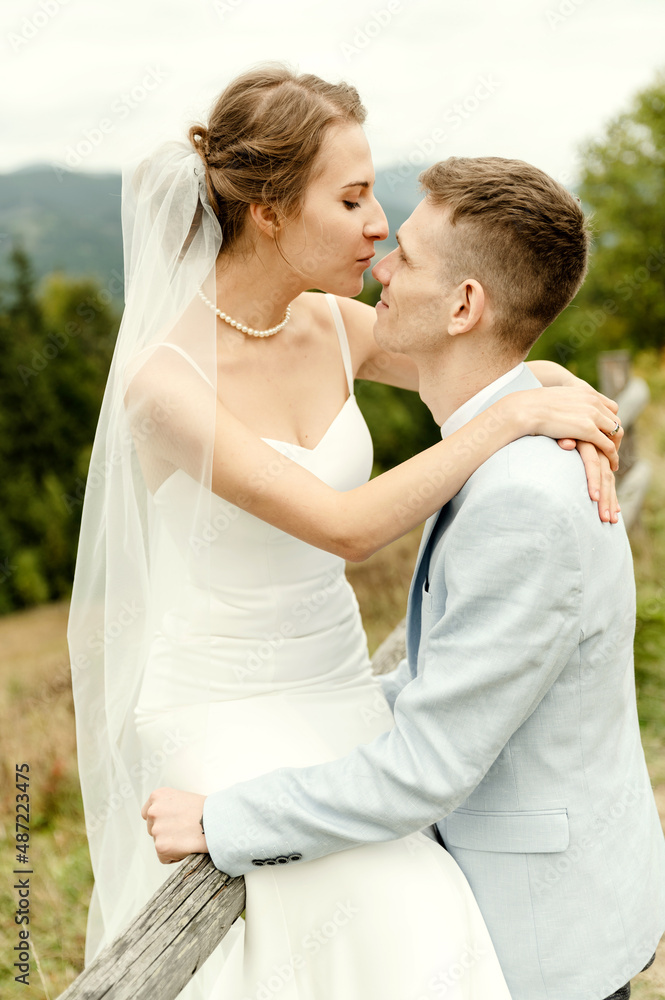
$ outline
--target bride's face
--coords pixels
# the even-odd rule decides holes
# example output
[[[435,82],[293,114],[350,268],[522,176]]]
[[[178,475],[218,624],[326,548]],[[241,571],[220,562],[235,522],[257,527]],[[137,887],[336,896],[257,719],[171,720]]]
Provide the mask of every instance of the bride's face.
[[[354,124],[330,128],[326,134],[314,166],[313,176],[307,189],[301,213],[282,228],[280,243],[283,254],[306,282],[306,286],[344,296],[354,296],[362,290],[364,272],[371,266],[375,241],[386,240],[389,230],[385,214],[373,194],[374,172],[369,146],[360,126]]]

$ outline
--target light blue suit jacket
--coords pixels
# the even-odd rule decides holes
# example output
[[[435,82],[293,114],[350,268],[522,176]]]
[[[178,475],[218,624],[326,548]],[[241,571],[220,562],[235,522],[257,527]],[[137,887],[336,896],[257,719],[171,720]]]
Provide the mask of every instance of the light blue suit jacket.
[[[407,621],[407,658],[382,683],[395,715],[395,728],[338,760],[304,769],[284,768],[207,797],[203,814],[208,846],[216,866],[232,875],[247,873],[258,859],[310,859],[372,841],[391,840],[436,823],[440,836],[467,876],[488,926],[514,1000],[603,1000],[637,974],[651,957],[665,927],[665,844],[642,751],[636,708],[632,650],[635,600],[631,553],[623,525],[602,524],[588,494],[581,460],[544,437],[525,437],[500,450],[477,471],[455,498],[427,523],[410,592]],[[528,369],[484,405],[506,393],[539,385]],[[281,802],[279,812],[266,804]]]

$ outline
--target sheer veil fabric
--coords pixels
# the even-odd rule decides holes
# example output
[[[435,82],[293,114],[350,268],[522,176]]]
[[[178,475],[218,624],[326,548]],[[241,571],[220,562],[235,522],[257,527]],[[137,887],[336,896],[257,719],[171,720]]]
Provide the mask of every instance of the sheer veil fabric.
[[[210,595],[210,534],[222,529],[213,522],[211,482],[217,379],[215,314],[199,299],[198,289],[215,302],[215,262],[222,240],[220,226],[206,195],[204,163],[188,143],[165,143],[139,165],[123,171],[122,214],[125,267],[125,306],[91,453],[67,633],[72,671],[80,777],[95,885],[89,915],[86,962],[131,920],[145,900],[145,869],[155,869],[155,887],[168,871],[159,864],[139,811],[149,792],[160,785],[160,768],[186,735],[174,732],[147,758],[143,757],[133,722],[149,643],[167,609],[180,608],[186,614],[190,592],[185,581],[197,580],[197,638],[203,644],[211,632],[202,595]],[[189,504],[179,512],[187,545],[174,552],[155,515],[154,494],[177,469],[187,477]],[[159,565],[167,558],[169,573]]]

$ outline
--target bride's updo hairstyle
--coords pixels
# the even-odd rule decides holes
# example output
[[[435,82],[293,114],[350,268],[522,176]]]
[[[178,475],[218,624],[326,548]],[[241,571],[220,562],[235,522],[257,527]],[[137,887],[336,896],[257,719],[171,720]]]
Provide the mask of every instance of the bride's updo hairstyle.
[[[311,74],[298,75],[285,66],[271,64],[256,68],[236,78],[223,92],[213,106],[207,127],[194,124],[189,131],[190,141],[206,165],[206,183],[209,200],[219,220],[223,234],[222,253],[233,248],[244,229],[249,205],[253,203],[270,206],[274,214],[273,230],[278,238],[277,221],[296,217],[300,211],[315,161],[327,129],[334,125],[364,124],[366,112],[354,87],[344,83],[330,84]]]

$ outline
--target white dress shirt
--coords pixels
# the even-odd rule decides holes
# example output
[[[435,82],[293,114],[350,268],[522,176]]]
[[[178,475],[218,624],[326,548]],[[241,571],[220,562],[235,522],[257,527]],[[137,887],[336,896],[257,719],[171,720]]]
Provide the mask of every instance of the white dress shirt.
[[[441,428],[442,439],[446,437],[462,427],[474,417],[480,410],[484,402],[504,386],[522,374],[526,363],[520,362],[519,364],[486,386],[460,406],[444,423]]]

